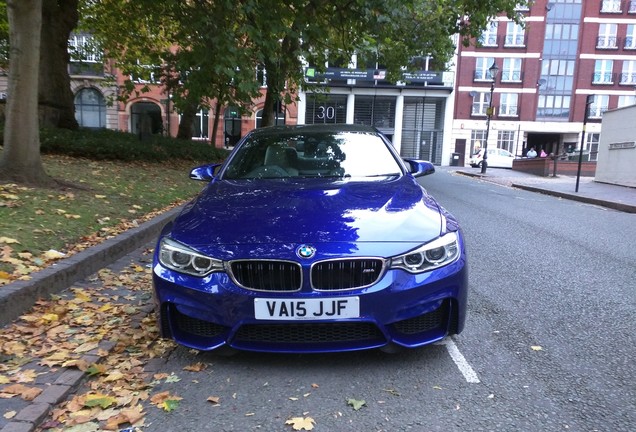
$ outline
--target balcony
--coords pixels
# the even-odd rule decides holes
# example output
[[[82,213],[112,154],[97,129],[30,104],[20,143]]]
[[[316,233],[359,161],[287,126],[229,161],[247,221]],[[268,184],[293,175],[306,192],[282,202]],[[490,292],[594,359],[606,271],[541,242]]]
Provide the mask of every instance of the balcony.
[[[512,34],[510,35],[506,35],[505,38],[504,43],[504,47],[511,48],[522,48],[526,46],[526,39],[525,35],[516,35]]]
[[[500,117],[518,117],[519,115],[519,107],[515,105],[505,106],[507,105],[501,105],[500,108],[498,115]]]
[[[518,83],[522,82],[523,77],[523,73],[520,71],[515,70],[511,71],[507,71],[505,70],[501,72],[501,82],[514,83]]]
[[[611,72],[595,72],[592,77],[592,84],[597,85],[613,85],[615,80],[614,74]]]
[[[499,43],[499,38],[497,35],[493,34],[486,34],[488,35],[483,35],[479,38],[478,42],[481,47],[498,47]]]
[[[614,49],[618,49],[617,38],[616,36],[598,36],[596,42],[596,48],[599,49],[605,49],[609,50]]]
[[[620,79],[619,84],[624,85],[636,85],[636,72],[631,72],[633,73],[621,73],[620,75]]]
[[[601,3],[600,8],[600,13],[618,14],[622,13],[621,2],[620,0],[602,0]]]

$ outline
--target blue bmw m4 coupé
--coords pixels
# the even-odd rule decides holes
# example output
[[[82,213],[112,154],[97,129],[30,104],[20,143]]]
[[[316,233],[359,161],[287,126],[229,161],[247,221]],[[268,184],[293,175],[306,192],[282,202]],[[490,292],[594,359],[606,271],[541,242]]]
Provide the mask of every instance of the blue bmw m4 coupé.
[[[224,347],[253,351],[296,353],[335,352],[376,348],[419,347],[463,331],[467,306],[467,264],[464,240],[458,223],[415,179],[435,171],[430,162],[401,159],[389,141],[374,128],[352,125],[304,125],[256,129],[243,138],[223,164],[202,166],[191,170],[191,178],[208,182],[202,192],[162,231],[154,254],[153,281],[161,334],[187,347],[206,351]]]

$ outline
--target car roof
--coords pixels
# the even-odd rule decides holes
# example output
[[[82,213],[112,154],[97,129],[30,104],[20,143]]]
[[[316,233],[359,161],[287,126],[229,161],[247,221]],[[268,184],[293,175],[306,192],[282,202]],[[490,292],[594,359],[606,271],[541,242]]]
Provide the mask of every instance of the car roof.
[[[308,125],[298,125],[272,126],[255,129],[250,133],[251,135],[268,136],[292,133],[329,133],[352,132],[361,132],[366,133],[379,134],[379,131],[375,128],[367,125],[351,124],[310,124]]]

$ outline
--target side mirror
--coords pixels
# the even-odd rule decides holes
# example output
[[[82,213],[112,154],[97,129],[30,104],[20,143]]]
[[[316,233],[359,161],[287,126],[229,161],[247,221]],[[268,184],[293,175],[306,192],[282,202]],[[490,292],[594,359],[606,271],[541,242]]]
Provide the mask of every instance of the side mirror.
[[[190,179],[200,181],[205,181],[210,182],[215,176],[215,172],[216,168],[222,164],[209,164],[197,167],[196,167],[191,170],[189,175]]]
[[[432,162],[413,159],[404,159],[408,165],[410,169],[410,173],[415,177],[419,177],[429,175],[435,173],[435,168]]]

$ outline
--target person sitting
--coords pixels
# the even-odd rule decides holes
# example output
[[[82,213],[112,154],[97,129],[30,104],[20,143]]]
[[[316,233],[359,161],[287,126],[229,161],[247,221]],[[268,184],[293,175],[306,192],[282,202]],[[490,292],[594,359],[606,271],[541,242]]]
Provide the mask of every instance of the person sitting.
[[[528,151],[526,155],[529,158],[535,158],[537,157],[537,153],[533,146]]]
[[[543,158],[547,157],[547,154],[542,148],[540,152],[540,157]]]

